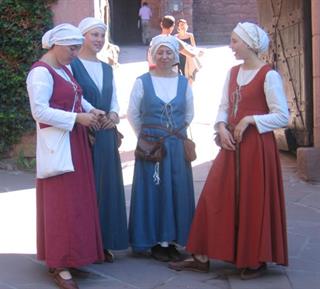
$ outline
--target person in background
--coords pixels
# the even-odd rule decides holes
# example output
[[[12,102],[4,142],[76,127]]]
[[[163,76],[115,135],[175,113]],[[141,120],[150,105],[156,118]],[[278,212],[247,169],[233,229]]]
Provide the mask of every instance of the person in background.
[[[161,20],[160,24],[161,30],[160,36],[161,35],[171,35],[175,27],[175,18],[171,15],[165,15]]]
[[[107,113],[100,120],[100,129],[93,132],[94,136],[94,142],[92,146],[92,152],[99,212],[105,259],[106,262],[113,262],[114,258],[113,254],[110,250],[122,250],[128,248],[128,242],[127,221],[125,200],[122,171],[121,163],[118,148],[118,136],[116,126],[119,122],[119,118],[118,114],[119,110],[115,82],[111,66],[99,60],[97,54],[104,46],[107,27],[101,20],[91,17],[87,17],[80,22],[78,27],[85,38],[78,57],[71,64],[72,71],[74,76],[83,89],[84,98],[95,107]]]
[[[170,263],[169,268],[176,270],[187,270],[205,272],[209,272],[209,258],[221,260],[232,263],[239,269],[241,279],[246,280],[258,277],[267,269],[267,262],[288,266],[288,256],[286,226],[285,204],[282,177],[278,151],[273,130],[287,125],[289,116],[287,103],[282,81],[280,75],[262,60],[259,56],[268,49],[269,41],[267,33],[254,23],[245,22],[237,24],[231,35],[230,47],[238,60],[243,60],[243,63],[232,68],[227,76],[223,95],[215,125],[220,141],[221,149],[211,167],[197,206],[187,245],[185,250],[192,253],[192,257],[183,261]]]
[[[196,57],[185,56],[184,54],[180,53],[179,54],[179,63],[178,67],[180,72],[185,76],[186,76],[189,81],[190,85],[195,79],[196,73],[198,72],[201,67],[201,65],[198,58]],[[178,33],[175,36],[184,43],[193,47],[196,47],[196,44],[195,39],[193,33],[188,32],[188,25],[186,20],[184,19],[179,19],[177,23],[178,27],[177,28]]]
[[[140,9],[139,10],[139,15],[141,23],[142,37],[142,41],[144,45],[149,45],[150,39],[150,21],[152,16],[152,12],[147,2],[143,2],[143,3]]]
[[[192,122],[194,112],[192,91],[185,77],[177,73],[173,68],[173,64],[178,62],[178,53],[179,43],[175,37],[163,35],[158,37],[152,42],[151,53],[155,65],[155,69],[137,78],[131,93],[127,115],[129,121],[138,137],[144,134],[157,138],[164,137],[165,156],[160,162],[154,162],[136,158],[134,172],[129,222],[129,229],[130,243],[134,252],[144,252],[151,249],[151,255],[156,259],[162,261],[179,260],[180,254],[176,247],[177,244],[184,246],[186,242],[194,210],[194,191],[191,165],[189,161],[185,160],[183,142],[175,133],[177,131],[186,137],[186,127]]]
[[[54,280],[61,289],[77,289],[78,287],[71,275],[80,272],[75,269],[103,259],[103,252],[99,222],[91,156],[86,127],[99,127],[99,117],[104,115],[103,111],[96,109],[89,103],[82,98],[82,90],[66,66],[76,57],[83,41],[83,37],[79,29],[70,24],[61,24],[46,32],[42,39],[42,47],[48,50],[39,61],[33,64],[26,80],[32,115],[37,124],[37,135],[44,127],[53,126],[70,132],[70,140],[72,159],[75,171],[47,178],[37,179],[36,187],[37,205],[37,259],[45,261]]]

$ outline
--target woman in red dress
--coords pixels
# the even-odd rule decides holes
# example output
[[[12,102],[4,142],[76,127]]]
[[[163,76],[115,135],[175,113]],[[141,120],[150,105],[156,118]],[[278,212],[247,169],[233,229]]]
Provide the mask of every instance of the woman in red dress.
[[[78,287],[71,274],[77,268],[103,259],[103,252],[98,215],[92,163],[86,127],[91,126],[95,127],[99,126],[99,115],[105,113],[96,109],[82,98],[82,93],[81,89],[66,66],[76,57],[83,41],[83,37],[79,29],[69,24],[61,24],[45,33],[42,39],[43,48],[49,49],[32,67],[27,77],[27,86],[32,114],[37,124],[37,143],[40,139],[41,130],[49,126],[58,128],[69,132],[71,152],[74,171],[46,178],[41,178],[37,167],[37,182],[36,186],[37,204],[37,258],[44,261],[58,286],[63,289],[77,289]],[[39,154],[39,148],[37,145],[37,164],[48,161]]]
[[[240,278],[245,279],[251,279],[260,276],[267,267],[267,262],[272,262],[286,266],[288,265],[285,205],[281,170],[277,148],[273,130],[287,125],[289,116],[285,93],[280,75],[263,62],[259,57],[260,53],[268,49],[269,40],[267,34],[255,24],[246,22],[238,24],[232,32],[230,47],[233,51],[237,59],[242,59],[243,63],[232,68],[228,74],[215,126],[220,142],[221,150],[212,165],[197,206],[186,249],[192,253],[192,257],[183,261],[170,263],[169,267],[176,270],[187,270],[205,272],[209,272],[209,259],[217,259],[232,263],[240,270]]]

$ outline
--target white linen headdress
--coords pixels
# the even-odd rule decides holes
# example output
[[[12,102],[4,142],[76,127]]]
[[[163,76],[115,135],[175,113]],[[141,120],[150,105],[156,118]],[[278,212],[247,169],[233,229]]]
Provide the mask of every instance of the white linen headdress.
[[[52,48],[53,45],[61,45],[65,46],[74,45],[81,45],[83,42],[84,38],[78,28],[68,23],[64,23],[59,25],[58,25],[44,34],[42,38],[42,46],[44,49],[48,49]]]
[[[243,22],[245,23],[238,23],[236,27],[234,28],[233,32],[237,34],[245,43],[257,53],[261,53],[267,51],[267,50],[269,46],[269,41],[268,34],[256,24],[248,22]]]
[[[153,62],[155,62],[155,57],[156,53],[160,46],[165,46],[171,49],[174,53],[175,58],[174,60],[174,64],[179,63],[179,42],[176,37],[175,37],[171,35],[159,35],[153,38],[152,38],[150,51],[152,58]]]
[[[83,35],[84,35],[90,30],[96,28],[100,28],[104,30],[105,32],[107,29],[107,27],[105,23],[101,20],[93,17],[86,17],[79,23],[78,27]]]

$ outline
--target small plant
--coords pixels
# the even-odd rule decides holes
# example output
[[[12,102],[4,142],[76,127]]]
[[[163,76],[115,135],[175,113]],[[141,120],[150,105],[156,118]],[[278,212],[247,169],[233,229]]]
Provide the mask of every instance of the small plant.
[[[16,161],[16,162],[18,169],[30,171],[34,171],[36,166],[36,159],[32,157],[33,158],[27,157],[25,157],[24,152],[21,150],[19,153],[18,157]]]

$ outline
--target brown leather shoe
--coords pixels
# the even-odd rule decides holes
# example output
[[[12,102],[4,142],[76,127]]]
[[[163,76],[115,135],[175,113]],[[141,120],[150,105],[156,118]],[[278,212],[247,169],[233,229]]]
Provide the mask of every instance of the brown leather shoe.
[[[60,289],[79,289],[79,288],[76,282],[71,278],[72,279],[68,278],[66,279],[62,277],[60,273],[64,273],[64,271],[69,273],[68,270],[64,269],[53,269],[55,270],[50,269],[49,272],[52,275],[53,279]]]
[[[265,263],[259,267],[255,269],[247,268],[243,269],[240,274],[240,278],[243,280],[248,280],[260,277],[267,269],[267,264]]]
[[[207,273],[209,272],[210,264],[209,266],[209,261],[205,262],[201,262],[193,257],[193,259],[192,260],[188,259],[183,261],[173,262],[169,262],[168,268],[178,271],[190,271]]]
[[[113,263],[114,261],[114,256],[112,252],[106,249],[104,251],[104,261],[109,263]]]
[[[69,272],[70,272],[72,276],[80,278],[87,278],[89,277],[91,273],[88,271],[82,269],[76,268],[72,268],[74,267],[70,268],[69,267]]]

